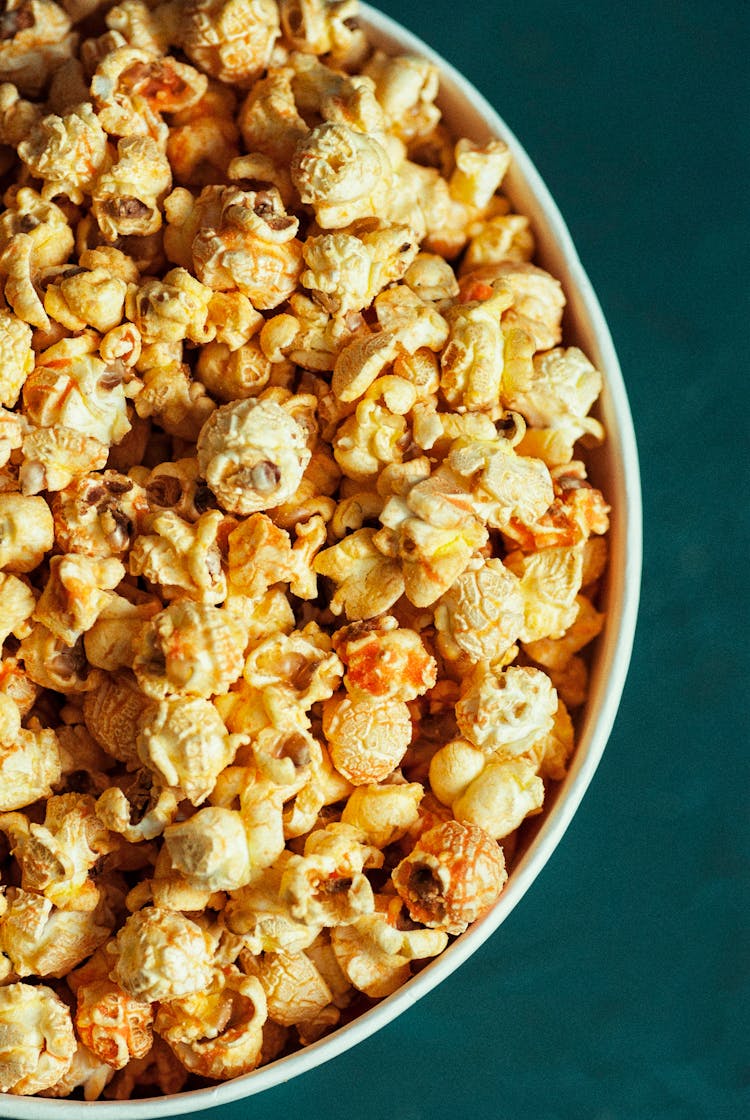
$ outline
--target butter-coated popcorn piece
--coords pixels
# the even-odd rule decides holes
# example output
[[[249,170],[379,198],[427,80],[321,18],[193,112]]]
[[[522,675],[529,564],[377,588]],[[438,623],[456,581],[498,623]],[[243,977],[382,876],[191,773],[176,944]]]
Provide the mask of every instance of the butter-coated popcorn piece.
[[[109,445],[118,442],[129,430],[123,374],[120,369],[107,366],[95,353],[97,335],[86,334],[59,341],[39,355],[36,367],[27,379],[23,389],[23,400],[26,414],[32,422],[42,427],[65,427]]]
[[[279,169],[288,167],[297,144],[308,134],[308,127],[298,111],[292,86],[294,71],[288,67],[274,67],[251,88],[240,109],[239,124],[247,152],[265,154]]]
[[[133,1059],[121,1070],[116,1072],[114,1077],[107,1089],[107,1098],[111,1100],[129,1100],[139,1093],[146,1091],[151,1095],[157,1093],[168,1095],[181,1092],[189,1076],[188,1072],[169,1047],[161,1038],[155,1037],[152,1047],[142,1059]]]
[[[228,612],[209,604],[202,604],[183,599],[171,603],[146,626],[139,641],[133,668],[140,686],[146,694],[157,699],[172,696],[193,696],[205,698],[226,692],[242,671],[246,636],[238,620]]]
[[[400,626],[392,615],[384,615],[376,620],[356,623],[337,631],[333,638],[334,647],[346,666],[344,684],[351,697],[364,699],[377,698],[412,701],[435,685],[437,677],[437,666],[420,637],[414,630]]]
[[[27,582],[12,574],[0,573],[0,647],[11,634],[19,639],[28,636],[31,630],[28,620],[33,612],[36,602],[36,596]]]
[[[127,286],[124,280],[116,276],[111,276],[105,268],[89,270],[71,270],[71,274],[61,273],[60,277],[47,287],[44,296],[44,308],[51,319],[72,331],[81,331],[90,327],[103,334],[119,326],[123,319]]]
[[[41,427],[31,424],[25,432],[22,445],[24,460],[18,473],[23,495],[34,496],[45,490],[52,492],[63,490],[77,477],[104,468],[107,464],[109,448],[107,444],[91,435],[84,434],[72,427],[57,425],[53,427]]]
[[[280,897],[280,886],[284,875],[290,864],[299,863],[300,857],[285,849],[274,863],[266,868],[246,886],[232,893],[223,912],[223,920],[228,930],[233,934],[240,937],[249,952],[256,955],[268,951],[272,952],[282,950],[297,952],[310,946],[322,928],[322,921],[318,925],[294,918],[291,914],[285,900]]]
[[[184,340],[199,344],[208,343],[215,336],[215,327],[208,324],[210,302],[213,292],[184,269],[176,268],[169,271],[162,280],[149,277],[144,279],[138,288],[131,288],[127,300],[127,316],[136,326],[145,344],[160,343],[175,343]]]
[[[23,639],[19,648],[19,655],[23,660],[28,676],[42,687],[65,693],[85,692],[97,687],[101,680],[101,673],[91,667],[86,658],[83,642],[79,639],[74,645],[70,646],[40,623],[34,623],[31,633]]]
[[[279,35],[279,12],[275,0],[187,0],[181,21],[180,42],[186,54],[201,70],[223,82],[244,88],[251,86],[269,64],[274,44]]]
[[[3,34],[0,43],[0,81],[14,83],[23,94],[33,98],[40,97],[51,76],[73,53],[79,38],[71,29],[71,21],[63,8],[52,0],[10,0],[4,13]]]
[[[80,553],[93,557],[121,557],[128,551],[148,512],[148,504],[144,489],[128,477],[116,471],[108,470],[100,473],[93,472],[78,477],[63,490],[57,493],[51,503],[57,545],[64,553]]]
[[[106,591],[115,588],[126,573],[121,562],[114,558],[102,558],[73,554],[52,557],[49,562],[50,574],[34,612],[34,618],[71,647],[93,625],[107,600]]]
[[[448,934],[440,930],[430,929],[402,930],[391,924],[388,913],[377,912],[359,917],[349,925],[335,927],[331,932],[331,945],[341,968],[354,987],[376,1000],[388,996],[412,976],[411,961],[436,956],[448,945]]]
[[[487,757],[484,752],[464,739],[451,739],[436,751],[429,763],[429,782],[432,793],[442,804],[450,807],[454,802],[482,772],[487,763]]]
[[[574,619],[563,635],[557,638],[550,637],[524,643],[524,649],[530,658],[546,669],[564,670],[573,656],[577,653],[600,633],[604,624],[605,615],[597,610],[589,599],[583,595],[576,596],[577,612]]]
[[[43,118],[18,147],[18,155],[35,178],[42,180],[42,197],[49,200],[63,194],[79,205],[91,191],[96,178],[107,162],[107,137],[89,103],[83,103],[64,116],[50,115]]]
[[[92,190],[92,212],[105,239],[110,242],[126,236],[146,236],[158,231],[162,224],[161,202],[171,188],[171,170],[167,159],[155,141],[149,136],[127,135],[118,140],[116,160],[109,169],[100,174]]]
[[[312,130],[296,147],[291,166],[292,180],[304,204],[313,206],[318,224],[324,229],[341,228],[360,218],[377,216],[384,213],[386,196],[392,187],[393,171],[387,150],[378,140],[342,123],[326,121]]]
[[[304,244],[303,255],[307,268],[300,277],[301,283],[313,293],[318,302],[335,314],[361,310],[369,305],[378,293],[389,284],[401,279],[416,255],[418,247],[409,226],[389,226],[376,221],[363,219],[348,229],[308,237]]]
[[[444,656],[454,661],[465,657],[474,662],[497,660],[518,639],[524,622],[524,602],[518,578],[497,559],[490,559],[477,568],[470,568],[459,576],[436,604],[434,618],[437,631],[437,646]]]
[[[560,282],[543,269],[526,261],[505,261],[485,267],[490,280],[502,279],[511,289],[514,297],[512,307],[504,313],[504,324],[520,327],[530,336],[537,351],[545,351],[557,346],[561,340],[561,323],[565,300]]]
[[[169,136],[167,140],[167,153],[175,181],[185,186],[200,187],[225,180],[230,164],[239,157],[239,128],[236,122],[237,97],[230,87],[211,80],[206,91],[198,102],[171,115]]]
[[[317,55],[325,55],[331,66],[343,69],[351,69],[368,50],[366,34],[356,20],[358,8],[356,0],[280,0],[279,4],[282,29],[285,37],[295,50]]]
[[[374,698],[366,694],[355,696],[336,696],[327,701],[323,710],[323,730],[328,742],[331,759],[336,770],[355,786],[382,781],[399,765],[411,740],[412,726],[408,707],[402,700]]]
[[[0,494],[0,569],[7,572],[24,573],[33,571],[42,561],[54,543],[54,521],[46,501],[40,497],[7,492]]]
[[[97,687],[86,694],[83,701],[83,715],[86,726],[96,742],[112,757],[132,768],[138,761],[136,742],[140,717],[152,703],[137,687],[134,679],[128,674],[120,673],[106,676]]]
[[[516,830],[527,816],[540,811],[544,800],[544,784],[534,763],[525,758],[489,760],[480,773],[456,799],[452,804],[452,811],[456,820],[466,824],[479,826],[490,836],[498,841]]]
[[[348,418],[340,427],[334,438],[334,453],[337,463],[346,475],[358,482],[367,482],[374,479],[381,467],[394,460],[401,461],[403,443],[407,432],[407,423],[403,417],[394,413],[371,398],[366,398],[357,405],[354,416]]]
[[[453,269],[447,261],[436,253],[419,252],[410,265],[404,276],[405,283],[421,300],[439,302],[453,299],[458,295],[459,286]]]
[[[557,704],[557,695],[547,675],[540,670],[530,667],[511,666],[498,671],[486,662],[480,662],[463,682],[460,699],[456,705],[456,716],[459,728],[464,737],[475,746],[489,754],[499,753],[503,756],[516,756],[524,752],[551,729]]]
[[[91,83],[91,98],[105,131],[116,137],[137,139],[149,137],[160,146],[165,143],[168,130],[160,114],[178,111],[198,102],[207,88],[207,78],[191,67],[168,55],[162,56],[126,44],[124,37],[118,31],[111,31],[104,37],[105,54],[94,60],[96,64]],[[153,155],[158,149],[147,147],[143,151]],[[132,152],[138,148],[127,148]]]
[[[385,113],[389,130],[406,143],[430,134],[440,119],[440,112],[435,103],[439,85],[438,69],[428,60],[408,55],[390,56],[381,51],[375,51],[361,71],[375,82],[375,94]]]
[[[25,436],[28,430],[28,423],[22,414],[10,411],[0,406],[0,469],[7,466],[14,451],[22,447]],[[10,477],[7,472],[6,478]]]
[[[601,391],[602,377],[578,347],[556,348],[536,355],[530,368],[526,366],[526,377],[516,380],[503,378],[503,398],[506,406],[522,413],[529,424],[539,428],[555,428],[573,420],[581,429],[581,435],[586,429],[587,414]]]
[[[0,811],[5,812],[21,809],[39,799],[50,795],[53,785],[59,780],[61,773],[61,759],[57,738],[54,731],[32,724],[27,728],[21,727],[21,714],[18,707],[8,694],[0,691]]]
[[[143,386],[135,400],[135,408],[141,418],[152,417],[169,435],[193,443],[198,437],[204,424],[215,410],[215,403],[207,394],[204,386],[198,381],[192,379],[187,364],[180,362],[171,362],[164,364],[157,364],[146,369],[143,375]]]
[[[107,1064],[99,1061],[95,1055],[83,1044],[79,1044],[67,1071],[55,1084],[39,1092],[40,1097],[62,1098],[71,1096],[78,1088],[83,1090],[83,1100],[88,1102],[98,1100],[114,1075],[114,1070]]]
[[[32,128],[44,117],[44,109],[35,102],[27,100],[21,97],[17,88],[12,82],[3,81],[0,85],[0,143],[7,146],[17,148],[18,144],[27,137]]]
[[[6,893],[8,907],[0,921],[0,949],[11,962],[15,973],[20,977],[35,976],[62,978],[89,956],[110,937],[114,923],[114,915],[105,900],[96,909],[85,911],[56,908],[50,900],[35,892],[28,892],[19,887],[12,887]]]
[[[416,782],[406,783],[394,782],[390,784],[357,785],[348,798],[341,815],[341,821],[360,829],[370,844],[381,849],[403,838],[418,819],[418,808],[425,791],[423,786]]]
[[[572,547],[558,547],[544,548],[529,554],[514,552],[506,556],[506,565],[519,577],[524,603],[524,625],[519,637],[525,643],[547,638],[559,639],[575,620],[578,610],[576,599],[581,586],[583,566],[583,546],[579,544]]]
[[[24,383],[34,366],[34,356],[31,345],[32,333],[30,326],[5,308],[0,308],[0,353],[2,353],[2,367],[0,371],[0,404],[12,409],[17,401]]]
[[[214,1080],[225,1080],[248,1073],[257,1067],[262,1057],[267,1006],[263,988],[257,977],[243,975],[236,967],[215,971],[210,986],[161,1003],[155,1019],[155,1029],[167,1042],[179,1060],[189,1071]]]
[[[302,951],[294,953],[283,951],[277,951],[255,956],[243,952],[242,963],[245,971],[259,980],[266,997],[269,1018],[284,1026],[290,1027],[314,1018],[332,1002],[332,992],[313,961]]]
[[[524,524],[533,523],[545,513],[554,499],[554,491],[548,467],[540,461],[519,455],[501,436],[492,441],[474,441],[463,438],[456,440],[447,458],[447,465],[454,474],[459,476],[471,490],[474,507],[491,527],[503,529],[514,519]]]
[[[213,973],[211,940],[198,924],[182,914],[153,907],[146,907],[130,916],[120,929],[114,941],[108,948],[112,955],[111,979],[130,995],[148,1002],[171,1000],[201,991],[210,985]]]
[[[231,763],[238,745],[238,737],[229,735],[215,707],[207,699],[181,697],[161,700],[158,704],[145,710],[140,719],[136,747],[140,758],[154,773],[161,784],[174,790],[180,798],[188,798],[194,806],[201,804],[209,795],[220,772]]]
[[[172,511],[168,510],[155,516],[149,524],[150,532],[141,534],[130,551],[129,570],[132,575],[142,576],[159,588],[163,598],[167,600],[183,596],[205,603],[218,604],[226,598],[227,588],[217,536],[224,521],[224,516],[219,510],[208,510],[193,524],[185,521]]]
[[[246,515],[278,505],[294,493],[310,458],[303,429],[288,411],[276,404],[251,398],[225,405],[217,409],[202,428],[198,441],[198,462],[200,472],[224,509],[230,512]]]
[[[469,227],[470,239],[462,259],[460,272],[469,273],[486,265],[506,260],[519,261],[529,261],[533,255],[535,245],[528,218],[522,215],[510,213],[499,213],[478,220]]]
[[[455,166],[449,181],[450,194],[467,207],[482,210],[487,207],[502,181],[511,161],[510,151],[504,141],[493,139],[482,145],[465,138],[458,140],[455,149]]]
[[[108,28],[117,32],[123,37],[129,46],[155,54],[166,54],[168,47],[178,39],[179,6],[169,1],[150,5],[143,0],[122,0],[106,12],[105,21]]]
[[[382,866],[383,858],[381,853],[365,843],[363,833],[352,826],[338,823],[312,832],[306,841],[303,855],[291,855],[285,864],[278,892],[292,918],[316,928],[316,935],[322,926],[333,926],[349,923],[361,914],[373,912],[374,904],[373,891],[364,872],[365,868]]]
[[[450,820],[423,833],[412,851],[393,871],[392,878],[395,888],[414,920],[452,935],[464,932],[468,925],[484,914],[499,896],[507,877],[502,849],[479,827]]]
[[[122,1069],[134,1058],[143,1058],[148,1052],[153,1042],[152,1027],[154,1012],[151,1004],[128,994],[119,985],[105,977],[79,985],[76,993],[77,1005],[73,1016],[77,1035],[93,1054],[113,1070]]]
[[[20,983],[9,984],[0,989],[0,1091],[14,1095],[33,1095],[51,1087],[66,1073],[72,1062],[77,1046],[70,1014],[66,1005],[49,986]]]
[[[164,832],[164,842],[173,866],[183,874],[191,885],[210,891],[233,891],[245,886],[252,878],[250,853],[245,826],[241,814],[232,809],[211,805],[201,809],[187,820],[168,825]]]
[[[175,792],[156,784],[151,770],[141,769],[117,781],[102,792],[96,803],[97,816],[106,828],[122,836],[125,841],[132,844],[149,841],[161,835],[166,827],[176,816],[179,804]]]
[[[529,757],[541,779],[561,780],[566,776],[568,763],[573,753],[575,745],[575,729],[561,688],[558,694],[558,703],[551,730],[533,744],[528,753]],[[557,689],[557,681],[553,681]]]
[[[6,208],[0,216],[0,252],[10,248],[13,241],[19,238],[27,238],[31,246],[34,270],[58,266],[66,262],[73,248],[74,237],[64,210],[53,202],[42,198],[40,193],[28,186],[10,189],[4,197]]]
[[[389,559],[374,545],[375,529],[363,528],[349,534],[336,544],[318,553],[313,564],[317,573],[332,580],[338,585],[329,603],[330,610],[337,615],[344,612],[350,620],[371,618],[389,609],[403,594],[404,584],[400,563]]]
[[[503,338],[499,316],[512,304],[511,288],[500,284],[488,299],[457,305],[448,312],[450,334],[448,342],[441,356],[441,389],[448,403],[455,409],[474,411],[496,409],[499,404],[503,364]]]
[[[22,718],[26,717],[32,709],[39,695],[40,688],[27,674],[23,665],[17,657],[5,657],[0,660],[0,692],[12,699],[20,711]]]
[[[270,380],[274,367],[264,353],[258,340],[252,339],[233,351],[222,342],[211,342],[202,348],[196,368],[196,376],[206,387],[209,392],[220,401],[227,403],[241,399],[258,396]]]
[[[244,679],[249,685],[262,693],[262,701],[270,723],[278,727],[284,727],[288,713],[299,707],[306,711],[315,703],[330,698],[340,681],[343,673],[343,665],[331,646],[330,637],[314,622],[310,622],[303,630],[269,637],[254,647],[248,655],[243,672]]]
[[[88,662],[97,668],[112,672],[132,668],[135,652],[146,624],[161,610],[161,601],[145,592],[141,592],[124,582],[119,588],[127,594],[107,593],[96,620],[83,636],[83,645]]]

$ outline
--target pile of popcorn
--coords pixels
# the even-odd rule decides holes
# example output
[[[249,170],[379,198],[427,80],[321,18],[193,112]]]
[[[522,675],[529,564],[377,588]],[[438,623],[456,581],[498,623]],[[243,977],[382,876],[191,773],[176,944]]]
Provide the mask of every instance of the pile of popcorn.
[[[580,449],[602,441],[602,425],[589,415],[603,379],[580,349],[562,346],[562,285],[533,262],[533,232],[501,192],[511,156],[503,142],[454,139],[440,118],[436,67],[417,56],[390,57],[371,46],[352,0],[6,0],[0,20],[0,603],[0,1090],[7,1093],[116,1098],[171,1093],[237,1076],[321,1037],[395,990],[491,907],[503,888],[523,820],[542,811],[546,786],[563,778],[576,740],[571,715],[588,693],[584,648],[602,628],[595,598],[607,561],[608,504],[588,480]]]

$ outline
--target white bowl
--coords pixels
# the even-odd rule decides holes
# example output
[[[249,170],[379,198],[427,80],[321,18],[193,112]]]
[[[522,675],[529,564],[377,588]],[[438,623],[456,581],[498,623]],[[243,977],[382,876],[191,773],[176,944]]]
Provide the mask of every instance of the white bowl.
[[[568,775],[550,797],[529,842],[514,864],[507,884],[492,910],[400,989],[349,1024],[303,1050],[270,1063],[255,1072],[217,1086],[169,1096],[127,1102],[64,1100],[4,1096],[1,1115],[22,1120],[80,1120],[83,1111],[90,1120],[153,1120],[224,1105],[288,1081],[344,1052],[396,1018],[454,971],[492,935],[530,887],[560,841],[576,811],[600,761],[614,721],[628,669],[637,614],[641,569],[641,502],[638,458],[631,416],[619,364],[603,314],[560,213],[536,169],[512,132],[481,94],[449,64],[423,42],[389,18],[363,3],[360,11],[375,44],[391,52],[420,54],[438,66],[441,74],[440,106],[452,133],[480,141],[496,135],[507,143],[513,155],[512,169],[502,184],[517,211],[531,219],[537,245],[535,260],[561,281],[567,295],[564,342],[578,344],[604,374],[605,386],[598,408],[608,436],[604,446],[588,456],[590,476],[611,504],[610,561],[604,594],[606,625],[596,644],[587,705],[578,726],[578,745]]]

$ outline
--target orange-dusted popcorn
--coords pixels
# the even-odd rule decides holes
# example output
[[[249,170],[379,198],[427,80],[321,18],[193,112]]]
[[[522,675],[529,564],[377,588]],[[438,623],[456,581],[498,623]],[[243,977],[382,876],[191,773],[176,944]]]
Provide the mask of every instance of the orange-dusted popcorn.
[[[368,694],[354,697],[350,695],[332,697],[323,707],[323,729],[327,739],[333,765],[354,786],[383,780],[398,766],[411,740],[412,726],[408,708],[404,701],[391,698],[375,698]]]
[[[439,929],[449,934],[461,934],[470,923],[486,912],[498,896],[507,877],[502,849],[479,827],[450,820],[422,834],[411,853],[394,869],[392,879],[412,918],[430,928]]]
[[[92,1053],[113,1069],[121,1069],[133,1059],[143,1058],[151,1047],[153,1039],[151,1028],[154,1014],[151,1004],[127,994],[119,985],[106,978],[82,984],[77,991],[77,1006],[73,1017],[77,1034]]]
[[[346,665],[344,685],[351,696],[365,698],[389,698],[405,701],[414,700],[436,684],[437,667],[434,659],[427,651],[419,635],[411,629],[400,627],[394,616],[386,615],[374,622],[355,623],[336,632],[333,639],[335,648]]]
[[[0,81],[12,81],[24,95],[39,97],[52,74],[74,53],[79,36],[72,31],[70,18],[63,8],[52,0],[11,0],[3,14],[3,32],[0,44]]]
[[[205,72],[220,80],[245,88],[258,78],[269,62],[274,43],[279,34],[279,16],[277,4],[272,0],[188,0],[183,17],[180,37],[182,46],[189,58]]]
[[[201,604],[182,599],[169,605],[147,624],[140,638],[133,665],[134,672],[140,686],[147,695],[157,699],[174,695],[205,697],[226,692],[242,671],[245,640],[242,627],[229,613],[209,604]]]

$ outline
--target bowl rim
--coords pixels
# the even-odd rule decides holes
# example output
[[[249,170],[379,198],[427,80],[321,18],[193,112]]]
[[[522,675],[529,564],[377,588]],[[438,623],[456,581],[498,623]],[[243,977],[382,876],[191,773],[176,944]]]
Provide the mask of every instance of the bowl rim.
[[[597,655],[598,682],[591,681],[600,703],[586,703],[591,718],[585,718],[572,767],[564,783],[564,796],[558,795],[492,909],[403,986],[351,1022],[305,1048],[270,1063],[253,1072],[218,1085],[177,1094],[126,1101],[91,1101],[2,1095],[2,1115],[17,1120],[80,1120],[82,1109],[104,1120],[152,1120],[223,1106],[278,1086],[346,1052],[394,1020],[460,967],[502,924],[544,868],[573,818],[599,764],[613,726],[629,668],[637,620],[642,562],[642,506],[638,454],[632,418],[621,370],[607,323],[563,218],[543,179],[511,129],[480,91],[450,63],[413,32],[362,0],[358,10],[375,43],[426,58],[440,69],[441,90],[470,105],[490,133],[503,139],[511,150],[515,178],[530,193],[538,207],[548,238],[564,257],[567,276],[562,285],[577,292],[582,316],[595,343],[597,365],[605,374],[604,395],[617,425],[608,425],[609,456],[616,468],[610,476],[610,490],[614,490],[613,512],[616,550],[621,560],[608,591],[613,607],[605,626],[610,639]]]

